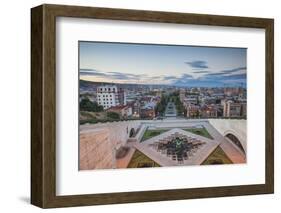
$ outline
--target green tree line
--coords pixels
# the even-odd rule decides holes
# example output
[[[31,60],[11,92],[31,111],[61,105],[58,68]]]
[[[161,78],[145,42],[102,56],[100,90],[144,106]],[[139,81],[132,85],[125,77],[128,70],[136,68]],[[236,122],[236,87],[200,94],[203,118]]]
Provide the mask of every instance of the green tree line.
[[[88,99],[89,98],[85,98],[81,100],[80,103],[80,111],[98,112],[102,112],[104,110],[103,107],[103,106],[98,105],[97,102],[93,102]]]

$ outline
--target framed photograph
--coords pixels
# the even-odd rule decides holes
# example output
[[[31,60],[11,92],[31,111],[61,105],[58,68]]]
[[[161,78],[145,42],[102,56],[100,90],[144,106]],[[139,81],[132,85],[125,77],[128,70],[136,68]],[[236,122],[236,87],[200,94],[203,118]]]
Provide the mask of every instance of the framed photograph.
[[[31,9],[31,113],[31,203],[42,208],[154,201],[274,193],[274,19],[193,14],[55,5],[42,5]]]

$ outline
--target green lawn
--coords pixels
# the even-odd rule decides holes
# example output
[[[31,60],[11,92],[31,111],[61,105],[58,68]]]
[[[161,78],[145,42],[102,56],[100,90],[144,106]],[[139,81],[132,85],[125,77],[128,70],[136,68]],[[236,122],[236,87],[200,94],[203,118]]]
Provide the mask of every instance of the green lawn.
[[[163,133],[169,130],[157,129],[159,130],[146,130],[142,137],[141,141],[144,141],[150,138],[154,137]]]
[[[213,139],[213,138],[205,128],[205,127],[201,128],[186,128],[182,130],[184,130],[192,133],[195,134],[206,137],[206,138]]]
[[[131,159],[129,164],[127,168],[136,168],[153,167],[159,167],[161,166],[154,161],[145,155],[141,152],[137,150],[136,150]]]
[[[231,164],[233,163],[228,157],[219,145],[204,161],[202,164],[202,165],[206,165],[223,164]]]

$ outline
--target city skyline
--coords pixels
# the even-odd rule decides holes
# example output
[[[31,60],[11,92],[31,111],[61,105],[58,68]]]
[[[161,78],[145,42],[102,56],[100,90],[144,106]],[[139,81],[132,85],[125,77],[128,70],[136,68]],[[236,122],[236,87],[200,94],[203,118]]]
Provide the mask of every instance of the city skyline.
[[[213,47],[189,46],[166,45],[146,44],[111,43],[99,42],[79,42],[79,63],[80,79],[83,80],[98,82],[140,84],[156,84],[176,86],[205,87],[240,86],[246,87],[246,60],[247,48]]]

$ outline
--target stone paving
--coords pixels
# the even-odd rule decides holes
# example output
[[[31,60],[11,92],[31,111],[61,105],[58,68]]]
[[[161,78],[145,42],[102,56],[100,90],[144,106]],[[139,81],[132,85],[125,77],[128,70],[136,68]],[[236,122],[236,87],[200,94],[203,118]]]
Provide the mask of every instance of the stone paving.
[[[169,102],[166,107],[165,112],[165,117],[175,117],[177,116],[177,112],[175,104],[173,102]]]
[[[139,150],[156,162],[161,165],[164,166],[191,165],[198,165],[202,163],[208,155],[214,151],[214,150],[219,144],[217,141],[206,138],[186,131],[178,128],[174,128],[162,134],[155,137],[149,139],[140,143],[135,143],[134,146]],[[206,143],[202,146],[203,147],[198,149],[195,153],[186,160],[183,161],[183,163],[178,163],[178,161],[172,159],[163,154],[162,154],[156,150],[151,148],[150,144],[152,144],[157,141],[176,133],[179,133],[188,137],[196,138],[197,139]]]
[[[135,148],[142,152],[153,160],[159,164],[163,166],[191,165],[200,165],[219,145],[230,159],[234,163],[245,163],[246,161],[245,157],[214,128],[208,121],[195,121],[189,122],[186,120],[179,121],[181,120],[175,119],[176,124],[170,120],[164,120],[165,125],[162,123],[158,123],[158,125],[154,125],[153,128],[166,128],[170,127],[172,129],[159,135],[142,142],[141,143],[137,142],[133,144]],[[178,161],[172,159],[154,149],[151,148],[151,144],[152,144],[171,135],[176,133],[176,132],[199,140],[207,143],[194,153],[195,154],[182,162],[184,163],[178,163]],[[204,127],[214,139],[209,139],[205,137],[195,134],[186,131],[180,128],[187,128],[190,127]]]

